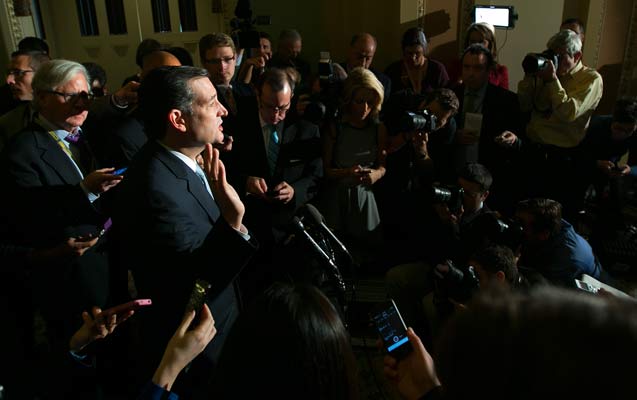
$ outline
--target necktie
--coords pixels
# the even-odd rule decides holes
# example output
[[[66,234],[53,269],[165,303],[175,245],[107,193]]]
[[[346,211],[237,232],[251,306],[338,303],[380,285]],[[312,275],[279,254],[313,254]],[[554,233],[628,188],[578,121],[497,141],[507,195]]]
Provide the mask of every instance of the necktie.
[[[81,130],[78,129],[77,131],[65,137],[65,141],[68,142],[72,157],[84,175],[88,174],[94,169],[93,160],[91,153],[87,146],[87,143],[83,139]]]
[[[274,174],[278,158],[279,152],[279,138],[278,134],[274,125],[269,125],[268,128],[270,131],[270,139],[268,145],[268,161],[270,169],[271,174]]]
[[[212,198],[212,192],[208,182],[208,180],[204,172],[198,164],[195,171],[195,172],[202,182],[202,183]]]

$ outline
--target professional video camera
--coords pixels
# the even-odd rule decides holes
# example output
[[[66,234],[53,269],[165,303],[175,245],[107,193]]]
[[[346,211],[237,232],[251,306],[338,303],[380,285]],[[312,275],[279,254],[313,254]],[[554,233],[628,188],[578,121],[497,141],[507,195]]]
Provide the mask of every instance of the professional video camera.
[[[434,269],[434,304],[443,304],[449,301],[449,299],[460,303],[464,303],[468,301],[479,287],[479,282],[476,276],[474,268],[470,266],[463,270],[455,266],[451,260],[446,260],[443,264],[437,265]]]
[[[448,207],[450,212],[457,213],[461,209],[463,202],[463,196],[464,192],[463,188],[455,186],[450,186],[446,187],[440,186],[432,186],[430,194],[430,198],[432,203],[436,204],[446,204]]]
[[[320,56],[318,68],[319,76],[319,91],[310,94],[306,100],[308,103],[303,114],[303,118],[315,124],[321,126],[323,121],[336,118],[338,111],[338,101],[341,95],[343,84],[343,80],[334,73],[334,67],[329,52],[320,52]]]
[[[548,49],[541,53],[528,53],[523,60],[522,65],[523,69],[526,74],[533,74],[543,70],[548,67],[548,61],[552,61],[556,69],[558,67],[560,55]]]
[[[270,16],[258,16],[254,19],[252,19],[252,9],[250,0],[239,0],[235,8],[235,17],[229,22],[232,29],[231,36],[237,49],[243,48],[246,49],[259,48],[260,42],[259,32],[254,27],[254,25],[270,25]]]

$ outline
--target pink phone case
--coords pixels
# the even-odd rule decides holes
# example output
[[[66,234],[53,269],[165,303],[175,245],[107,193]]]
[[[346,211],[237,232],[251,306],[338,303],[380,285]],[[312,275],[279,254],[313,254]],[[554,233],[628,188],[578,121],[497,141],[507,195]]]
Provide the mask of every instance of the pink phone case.
[[[143,307],[152,305],[152,299],[137,299],[132,301],[118,305],[103,311],[102,314],[104,316],[115,314],[120,314]]]

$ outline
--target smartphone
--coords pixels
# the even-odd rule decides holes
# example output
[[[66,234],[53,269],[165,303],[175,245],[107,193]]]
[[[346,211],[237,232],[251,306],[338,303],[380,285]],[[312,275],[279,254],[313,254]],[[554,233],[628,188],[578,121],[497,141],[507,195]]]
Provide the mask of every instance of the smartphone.
[[[137,299],[132,301],[115,306],[106,310],[102,311],[101,316],[105,319],[109,318],[112,314],[123,314],[131,310],[135,310],[144,307],[152,305],[151,299]]]
[[[195,283],[185,310],[186,313],[194,310],[196,314],[194,319],[190,326],[192,327],[198,324],[200,313],[209,291],[212,285],[206,281],[202,279],[196,279]]]
[[[266,196],[271,197],[275,197],[279,195],[279,191],[275,190],[269,190],[266,192]]]
[[[575,283],[577,288],[581,290],[586,291],[592,293],[596,293],[599,291],[599,287],[596,287],[577,279],[575,279]]]
[[[360,175],[367,175],[371,173],[371,169],[361,169],[359,172]]]
[[[111,218],[108,218],[105,222],[102,228],[98,233],[98,237],[100,237],[100,238],[106,234],[110,229],[112,226],[112,222]]]
[[[112,174],[115,175],[122,175],[128,168],[129,167],[125,167],[118,169],[113,172]]]
[[[371,319],[375,326],[383,342],[383,346],[388,354],[400,360],[410,353],[413,349],[407,335],[407,329],[403,319],[393,299],[379,304],[374,308],[370,314]]]

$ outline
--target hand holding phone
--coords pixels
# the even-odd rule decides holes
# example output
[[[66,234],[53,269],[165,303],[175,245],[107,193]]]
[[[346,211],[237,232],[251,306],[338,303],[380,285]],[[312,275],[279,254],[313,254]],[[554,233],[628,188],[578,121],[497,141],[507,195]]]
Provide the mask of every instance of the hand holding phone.
[[[413,350],[412,346],[407,335],[407,329],[403,319],[399,312],[393,299],[379,304],[374,308],[370,314],[372,320],[383,342],[383,346],[389,355],[397,359],[402,359]]]

